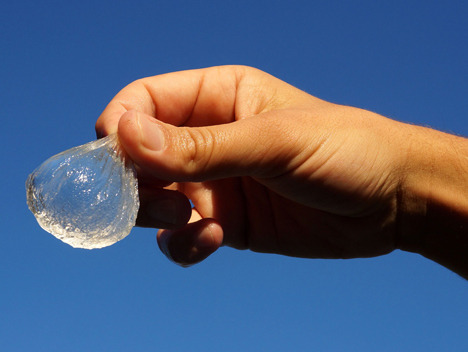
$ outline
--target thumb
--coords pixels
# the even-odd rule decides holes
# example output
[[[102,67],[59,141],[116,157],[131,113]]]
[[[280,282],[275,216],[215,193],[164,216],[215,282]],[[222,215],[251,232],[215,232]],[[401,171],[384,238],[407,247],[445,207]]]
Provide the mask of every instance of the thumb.
[[[297,139],[291,137],[291,131],[286,124],[287,119],[279,117],[277,113],[268,113],[226,124],[198,127],[178,127],[158,121],[153,117],[133,110],[125,113],[120,119],[118,129],[119,139],[123,147],[133,161],[141,168],[155,177],[164,180],[179,182],[189,181],[193,182],[240,176],[265,177],[272,177],[285,172],[291,160],[296,154]]]

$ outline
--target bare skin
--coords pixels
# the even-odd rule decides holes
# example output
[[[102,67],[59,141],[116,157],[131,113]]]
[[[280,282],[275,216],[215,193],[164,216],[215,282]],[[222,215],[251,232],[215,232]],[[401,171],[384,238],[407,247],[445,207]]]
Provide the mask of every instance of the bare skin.
[[[436,261],[466,277],[468,273],[468,152],[468,140],[425,128],[404,124],[365,110],[333,104],[316,98],[256,69],[240,66],[224,66],[161,75],[132,82],[115,96],[98,119],[96,126],[98,137],[117,132],[123,148],[136,165],[139,177],[141,203],[138,225],[163,229],[157,235],[160,248],[172,261],[184,266],[200,262],[222,245],[243,249],[309,258],[346,258],[379,256],[400,249],[416,252]]]

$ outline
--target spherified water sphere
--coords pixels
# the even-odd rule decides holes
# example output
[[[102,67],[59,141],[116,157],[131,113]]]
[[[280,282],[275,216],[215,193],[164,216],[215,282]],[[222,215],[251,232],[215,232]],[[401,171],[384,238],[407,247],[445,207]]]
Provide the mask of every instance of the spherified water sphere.
[[[73,247],[90,249],[106,247],[124,238],[128,235],[135,224],[139,206],[138,189],[136,174],[132,164],[124,155],[119,145],[117,136],[114,134],[93,142],[67,150],[48,159],[29,175],[26,184],[28,206],[42,228]]]

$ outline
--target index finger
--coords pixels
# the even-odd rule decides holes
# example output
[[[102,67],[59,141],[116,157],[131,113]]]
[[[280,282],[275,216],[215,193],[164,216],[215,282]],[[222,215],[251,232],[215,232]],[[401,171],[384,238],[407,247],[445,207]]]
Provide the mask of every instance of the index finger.
[[[267,97],[267,88],[272,86],[267,83],[257,85],[257,82],[267,81],[275,78],[255,69],[241,66],[223,66],[176,72],[145,78],[135,81],[124,88],[112,99],[97,121],[96,130],[98,137],[117,132],[118,121],[124,112],[134,109],[152,116],[164,122],[178,126],[200,126],[226,123],[258,113],[261,108],[265,103],[261,96]],[[247,99],[249,104],[244,104]],[[244,79],[247,75],[250,79]],[[262,79],[258,78],[263,75]]]

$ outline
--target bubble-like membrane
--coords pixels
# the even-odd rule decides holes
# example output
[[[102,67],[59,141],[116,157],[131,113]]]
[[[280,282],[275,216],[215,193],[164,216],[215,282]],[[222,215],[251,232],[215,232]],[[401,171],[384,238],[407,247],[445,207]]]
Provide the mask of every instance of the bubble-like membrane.
[[[139,207],[138,188],[136,174],[132,164],[120,149],[117,136],[113,135],[73,148],[51,157],[30,174],[26,182],[27,198],[28,207],[35,216],[41,227],[72,247],[89,249],[106,247],[126,237],[130,232],[135,223]]]

